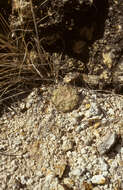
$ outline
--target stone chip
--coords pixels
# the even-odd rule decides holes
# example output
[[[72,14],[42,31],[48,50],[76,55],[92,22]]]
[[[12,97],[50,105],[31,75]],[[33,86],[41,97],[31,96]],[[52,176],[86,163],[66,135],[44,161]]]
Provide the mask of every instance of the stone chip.
[[[110,150],[114,145],[115,144],[117,139],[117,135],[116,132],[110,133],[112,132],[109,133],[105,136],[104,137],[101,143],[98,147],[98,150],[100,153],[102,155],[110,151]]]
[[[93,184],[97,184],[101,185],[105,184],[106,180],[104,176],[103,178],[103,175],[96,175],[94,176],[93,176],[91,180]]]

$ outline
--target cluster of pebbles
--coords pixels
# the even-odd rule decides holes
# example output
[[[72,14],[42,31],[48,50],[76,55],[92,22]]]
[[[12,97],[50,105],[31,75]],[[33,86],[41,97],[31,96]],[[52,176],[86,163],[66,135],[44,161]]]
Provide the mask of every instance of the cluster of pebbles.
[[[100,93],[96,91],[84,89],[79,87],[77,88],[68,85],[48,86],[43,86],[39,89],[35,89],[24,99],[17,103],[11,104],[9,111],[4,113],[0,119],[0,190],[18,190],[22,189],[29,190],[118,190],[123,189],[123,105],[123,97],[119,95]]]

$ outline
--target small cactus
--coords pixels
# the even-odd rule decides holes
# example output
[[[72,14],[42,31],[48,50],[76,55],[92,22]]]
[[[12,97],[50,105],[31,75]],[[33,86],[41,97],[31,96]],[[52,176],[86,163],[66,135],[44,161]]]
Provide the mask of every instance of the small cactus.
[[[78,104],[79,98],[78,94],[77,93],[76,88],[75,90],[72,86],[68,85],[59,85],[58,88],[53,91],[52,101],[53,103],[59,111],[66,112],[72,111]]]

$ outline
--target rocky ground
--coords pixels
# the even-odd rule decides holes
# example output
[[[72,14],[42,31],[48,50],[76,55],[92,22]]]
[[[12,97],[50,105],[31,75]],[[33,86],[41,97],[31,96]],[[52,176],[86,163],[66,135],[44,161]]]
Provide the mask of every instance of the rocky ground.
[[[0,190],[8,189],[49,190],[64,190],[68,189],[81,190],[118,190],[123,189],[123,116],[123,97],[113,94],[106,94],[97,92],[92,90],[88,90],[81,88],[73,89],[73,87],[65,86],[57,86],[54,91],[54,86],[43,86],[39,89],[35,89],[26,98],[10,107],[8,113],[4,113],[0,120],[0,155],[1,159],[0,168]]]
[[[10,16],[10,38],[15,42],[14,46],[10,46],[9,55],[5,46],[0,52],[1,60],[6,64],[6,68],[0,65],[4,69],[0,73],[0,134],[0,190],[19,190],[23,189],[28,190],[123,190],[123,4],[122,0],[81,0],[71,1],[69,0],[25,1],[13,1],[12,8],[12,13]],[[28,92],[25,96],[18,98],[13,90],[13,87]],[[8,81],[11,87],[7,89]],[[4,58],[7,52],[6,63]],[[10,97],[7,96],[9,91]]]

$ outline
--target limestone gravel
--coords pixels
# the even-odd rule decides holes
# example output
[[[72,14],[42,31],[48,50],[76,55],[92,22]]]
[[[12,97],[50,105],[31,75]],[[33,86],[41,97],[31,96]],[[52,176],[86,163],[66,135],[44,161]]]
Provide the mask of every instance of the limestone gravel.
[[[79,87],[76,90],[80,97],[80,101],[79,106],[72,110],[65,113],[58,110],[52,103],[52,92],[54,89],[53,85],[47,87],[43,86],[39,89],[35,89],[24,99],[17,103],[11,104],[9,111],[5,111],[0,120],[0,186],[1,190],[19,189],[34,190],[63,190],[70,189],[74,190],[87,189],[110,190],[115,189],[119,190],[123,188],[123,174],[122,170],[123,166],[123,97],[118,95],[110,94],[105,94],[90,90],[83,89]],[[107,152],[104,155],[99,153],[98,148],[101,143]],[[106,142],[104,136],[112,131],[108,139],[112,138],[110,141],[110,147]],[[117,134],[118,139],[116,140],[113,135]],[[107,151],[115,143],[108,153]]]

